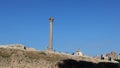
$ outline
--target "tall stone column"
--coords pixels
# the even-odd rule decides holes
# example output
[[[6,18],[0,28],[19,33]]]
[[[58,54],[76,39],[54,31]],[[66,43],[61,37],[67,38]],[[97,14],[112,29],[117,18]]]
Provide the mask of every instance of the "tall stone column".
[[[49,43],[48,50],[54,51],[53,50],[53,44],[52,46],[53,40],[53,23],[54,19],[53,18],[49,18],[50,24],[50,29],[49,33],[50,31],[49,36]]]

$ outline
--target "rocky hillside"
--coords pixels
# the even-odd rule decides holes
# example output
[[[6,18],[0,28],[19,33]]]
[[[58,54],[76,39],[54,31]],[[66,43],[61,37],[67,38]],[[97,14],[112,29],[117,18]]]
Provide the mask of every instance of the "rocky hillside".
[[[55,52],[50,52],[30,50],[25,50],[27,49],[23,47],[23,49],[16,48],[16,45],[15,48],[7,47],[0,47],[0,68],[119,68],[119,64],[116,62],[112,62],[94,59],[89,57],[83,56],[76,56],[63,53]]]

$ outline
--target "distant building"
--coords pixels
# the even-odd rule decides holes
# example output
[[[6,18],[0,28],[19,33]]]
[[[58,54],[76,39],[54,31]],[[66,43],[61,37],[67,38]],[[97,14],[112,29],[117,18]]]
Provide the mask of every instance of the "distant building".
[[[79,56],[83,56],[83,54],[80,50],[79,48],[73,55]]]
[[[94,56],[93,58],[97,59],[106,60],[113,61],[115,59],[120,59],[120,54],[117,53],[113,51],[112,52],[105,54],[100,55],[102,56]]]
[[[111,57],[113,59],[117,59],[118,58],[118,54],[116,52],[112,51],[111,53],[107,53],[106,56],[107,57]]]

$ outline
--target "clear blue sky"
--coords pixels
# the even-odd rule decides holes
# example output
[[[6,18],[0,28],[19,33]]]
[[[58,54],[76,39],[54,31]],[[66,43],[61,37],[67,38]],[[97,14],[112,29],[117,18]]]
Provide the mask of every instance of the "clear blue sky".
[[[35,48],[39,50],[45,50],[48,45],[49,35],[49,23],[48,19],[49,17],[53,17],[55,18],[54,25],[54,35],[53,48],[57,51],[66,52],[70,53],[75,52],[79,47],[83,53],[87,55],[92,56],[98,54],[103,54],[112,51],[120,52],[120,0],[0,0],[0,45],[9,44],[23,44],[29,47],[31,47]]]

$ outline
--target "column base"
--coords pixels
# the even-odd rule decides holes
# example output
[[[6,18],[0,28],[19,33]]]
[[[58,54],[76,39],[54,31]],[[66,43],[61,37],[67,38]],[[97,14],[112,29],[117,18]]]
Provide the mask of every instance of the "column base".
[[[48,48],[47,47],[46,52],[54,52],[54,50],[50,48]]]

